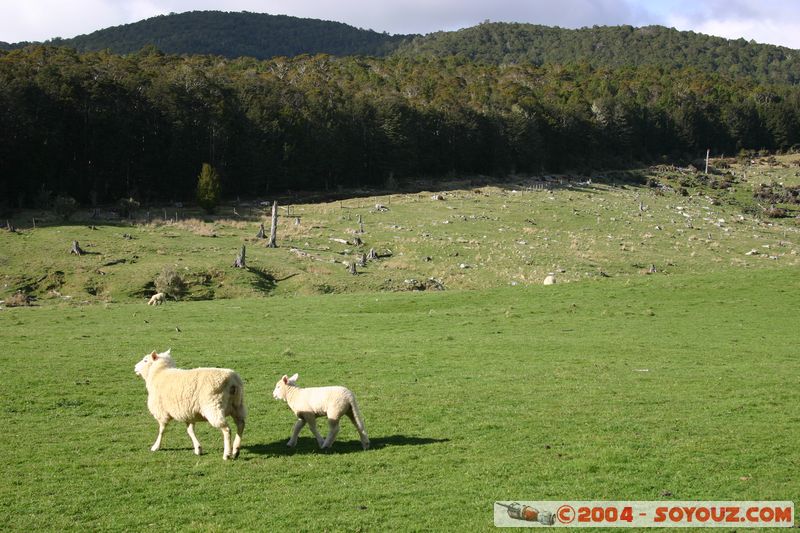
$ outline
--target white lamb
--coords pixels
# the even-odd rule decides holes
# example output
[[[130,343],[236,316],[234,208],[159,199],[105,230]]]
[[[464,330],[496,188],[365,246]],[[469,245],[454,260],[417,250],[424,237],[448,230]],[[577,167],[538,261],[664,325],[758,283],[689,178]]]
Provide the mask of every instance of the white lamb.
[[[168,349],[167,352],[159,354],[153,351],[135,365],[135,373],[144,379],[148,393],[148,408],[159,424],[158,436],[150,451],[157,451],[160,447],[163,433],[168,422],[172,419],[187,423],[187,432],[192,441],[195,454],[201,455],[202,449],[194,431],[194,423],[205,420],[222,431],[224,443],[223,460],[238,457],[247,412],[244,403],[243,383],[239,375],[231,369],[211,368],[177,369]],[[231,450],[230,429],[226,420],[227,415],[234,418],[237,428],[237,433]]]
[[[339,419],[345,414],[353,423],[359,434],[363,449],[368,449],[370,444],[365,428],[364,422],[358,407],[355,396],[351,390],[341,386],[336,386],[305,388],[297,387],[298,373],[290,377],[284,375],[276,384],[273,395],[276,399],[286,401],[297,418],[287,446],[292,447],[296,445],[299,433],[306,423],[315,437],[321,449],[330,448],[335,440],[339,429]],[[316,418],[320,416],[327,416],[329,424],[329,435],[323,440],[316,427]]]
[[[160,305],[166,301],[166,297],[165,293],[161,292],[160,292],[153,295],[148,302],[148,305]]]

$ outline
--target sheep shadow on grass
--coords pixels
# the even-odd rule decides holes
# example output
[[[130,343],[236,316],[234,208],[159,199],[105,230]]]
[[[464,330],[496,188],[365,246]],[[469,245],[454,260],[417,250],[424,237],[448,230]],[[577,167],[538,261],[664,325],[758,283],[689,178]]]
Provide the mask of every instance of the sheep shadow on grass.
[[[264,444],[243,445],[241,450],[258,455],[291,455],[301,453],[345,454],[346,453],[363,452],[360,440],[337,440],[330,449],[322,450],[318,447],[316,440],[311,436],[299,438],[296,446],[292,449],[286,446],[287,439]],[[440,439],[424,437],[397,435],[383,437],[371,438],[370,447],[366,452],[392,446],[415,446],[449,442],[449,439]]]

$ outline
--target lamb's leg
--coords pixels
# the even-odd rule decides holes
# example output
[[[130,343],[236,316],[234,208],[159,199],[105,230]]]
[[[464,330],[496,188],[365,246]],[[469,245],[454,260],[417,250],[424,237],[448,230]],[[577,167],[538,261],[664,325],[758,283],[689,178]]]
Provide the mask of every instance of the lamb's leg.
[[[162,438],[167,422],[159,421],[159,428],[157,438],[155,442],[151,447],[151,451],[155,452],[155,451],[159,450],[161,443]]]
[[[202,448],[199,441],[196,436],[194,430],[194,423],[187,423],[187,432],[192,441],[194,449],[194,453],[198,456],[202,454]]]
[[[304,419],[299,418],[296,422],[293,428],[291,436],[287,444],[288,447],[293,447],[296,445],[299,433],[306,423]]]
[[[346,414],[357,430],[359,434],[363,449],[366,450],[370,447],[370,442],[367,434],[365,428],[363,431],[359,426],[351,409],[351,411]]]
[[[237,428],[236,432],[236,436],[233,443],[233,453],[232,458],[238,458],[240,449],[242,437],[245,425],[245,419],[240,416],[234,418]]]
[[[330,419],[328,420],[329,426],[329,432],[324,442],[321,447],[324,448],[330,448],[335,440],[339,430],[339,420]]]
[[[317,429],[316,425],[316,421],[314,417],[310,417],[307,421],[309,428],[316,439],[319,447],[323,448],[323,439]]]

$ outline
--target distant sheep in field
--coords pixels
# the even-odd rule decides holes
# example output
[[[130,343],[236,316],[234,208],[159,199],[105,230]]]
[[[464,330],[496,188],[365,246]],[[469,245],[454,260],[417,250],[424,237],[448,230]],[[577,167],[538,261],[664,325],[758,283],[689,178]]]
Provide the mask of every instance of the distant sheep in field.
[[[321,449],[330,448],[335,440],[339,429],[339,420],[344,414],[351,420],[359,433],[362,446],[364,450],[369,448],[370,442],[366,432],[364,422],[358,407],[355,396],[349,389],[339,386],[304,388],[297,387],[298,373],[290,377],[284,375],[276,384],[273,395],[276,399],[286,401],[297,418],[289,441],[286,446],[292,447],[296,445],[299,433],[306,423],[316,439]],[[327,416],[329,424],[329,432],[327,438],[323,440],[316,427],[316,420],[317,416]]]
[[[148,393],[147,407],[159,424],[158,436],[150,451],[157,451],[160,447],[163,433],[168,422],[174,419],[187,424],[187,432],[192,441],[195,454],[201,455],[202,449],[194,431],[194,423],[205,420],[222,431],[224,443],[223,459],[236,458],[239,453],[247,412],[244,403],[243,383],[239,375],[231,369],[211,368],[177,369],[169,350],[160,354],[153,351],[134,366],[135,373],[144,379]],[[236,436],[231,449],[230,429],[226,420],[227,415],[234,418],[237,428]]]
[[[551,272],[545,278],[543,282],[543,285],[552,285],[556,283],[556,279],[555,274]]]
[[[160,292],[153,295],[148,302],[148,305],[160,305],[166,301],[166,297],[165,293],[161,292]]]

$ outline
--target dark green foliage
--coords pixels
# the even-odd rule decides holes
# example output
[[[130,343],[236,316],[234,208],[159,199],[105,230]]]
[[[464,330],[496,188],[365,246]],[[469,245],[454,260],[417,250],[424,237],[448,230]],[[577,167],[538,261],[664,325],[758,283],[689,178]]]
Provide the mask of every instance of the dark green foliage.
[[[63,220],[66,221],[77,211],[78,207],[77,201],[73,198],[69,196],[57,196],[54,201],[53,205],[53,209],[58,216]]]
[[[408,57],[437,57],[458,56],[491,64],[531,64],[535,65],[585,63],[594,67],[617,68],[652,66],[663,68],[690,68],[734,76],[746,76],[766,82],[800,83],[800,54],[795,50],[779,46],[760,44],[742,39],[732,40],[658,26],[635,28],[631,26],[595,26],[591,28],[574,29],[515,23],[486,23],[453,32],[438,32],[416,38],[401,45],[395,53]]]
[[[137,52],[150,44],[166,53],[219,55],[231,58],[246,56],[263,59],[279,56],[294,56],[303,54],[362,55],[383,56],[395,49],[400,42],[414,36],[392,35],[356,28],[343,23],[278,15],[243,12],[194,11],[178,14],[163,15],[133,23],[104,29],[69,39],[54,39],[47,44],[74,48],[82,52],[107,50],[121,54]],[[10,49],[17,46],[0,43],[0,49]]]
[[[208,213],[212,213],[219,203],[221,194],[221,185],[220,178],[216,170],[209,163],[203,163],[200,175],[199,174],[196,191],[196,198],[199,205]]]
[[[118,200],[117,205],[117,211],[120,216],[124,218],[130,218],[134,213],[140,206],[140,202],[131,197]]]
[[[477,174],[490,175],[613,168],[668,157],[700,157],[709,146],[714,154],[754,150],[786,150],[800,142],[800,85],[760,84],[752,80],[682,69],[652,67],[609,69],[580,66],[483,65],[458,59],[338,58],[324,55],[262,61],[201,56],[183,57],[162,54],[151,48],[125,58],[104,52],[82,54],[61,48],[39,46],[0,54],[0,198],[10,198],[16,206],[33,205],[40,195],[57,190],[87,205],[94,198],[101,203],[132,196],[143,201],[193,199],[197,184],[197,169],[205,160],[225,178],[224,193],[230,197],[270,194],[274,191],[376,186],[411,178]]]

